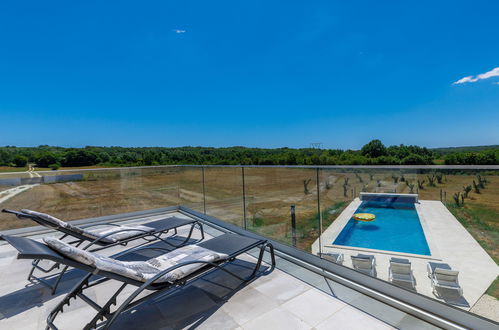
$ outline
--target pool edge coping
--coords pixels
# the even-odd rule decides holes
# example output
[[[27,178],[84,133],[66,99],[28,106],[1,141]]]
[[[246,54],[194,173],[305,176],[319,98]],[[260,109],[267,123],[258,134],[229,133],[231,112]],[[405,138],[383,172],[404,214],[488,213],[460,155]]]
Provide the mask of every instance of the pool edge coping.
[[[388,254],[425,259],[438,260],[442,260],[438,249],[435,242],[432,240],[434,239],[426,219],[420,209],[422,207],[419,198],[417,203],[414,203],[416,212],[420,221],[420,222],[426,242],[430,251],[430,255],[426,255],[403,252],[367,248],[344,245],[322,243],[323,247],[333,248],[362,251],[374,253]],[[333,222],[321,235],[321,241],[323,241],[325,236],[331,237],[331,242],[334,242],[362,202],[357,196],[338,216]],[[319,238],[312,245],[312,251],[314,252],[315,248],[319,253]]]

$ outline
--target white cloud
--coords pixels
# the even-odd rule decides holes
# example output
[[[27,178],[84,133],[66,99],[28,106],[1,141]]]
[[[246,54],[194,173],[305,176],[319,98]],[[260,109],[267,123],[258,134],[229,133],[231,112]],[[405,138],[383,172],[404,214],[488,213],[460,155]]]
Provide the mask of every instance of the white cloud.
[[[186,33],[186,30],[178,29],[174,29],[173,31],[178,34],[181,34]]]
[[[469,82],[476,82],[480,80],[486,79],[494,77],[499,77],[499,67],[497,67],[487,72],[474,76],[469,76],[462,78],[452,84],[461,84]]]

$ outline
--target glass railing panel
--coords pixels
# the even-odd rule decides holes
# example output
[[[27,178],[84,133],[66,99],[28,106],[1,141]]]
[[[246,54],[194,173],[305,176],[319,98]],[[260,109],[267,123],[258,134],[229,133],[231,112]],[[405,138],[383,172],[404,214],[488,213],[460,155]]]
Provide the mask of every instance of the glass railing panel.
[[[204,168],[200,167],[179,167],[179,192],[180,200],[179,204],[200,212],[205,212],[205,205],[204,184],[203,180],[204,176]]]
[[[244,228],[244,217],[242,171],[241,167],[206,167],[204,171],[205,189],[206,214],[236,225]]]
[[[25,208],[47,213],[65,220],[81,219],[157,208],[175,205],[179,203],[178,169],[174,167],[153,167],[149,168],[128,168],[103,170],[57,171],[14,174],[0,176],[0,185],[4,189],[1,193],[0,207],[17,210]],[[31,222],[18,220],[11,215],[0,213],[2,230],[35,225]]]
[[[319,235],[319,226],[317,196],[317,173],[315,169],[292,168],[251,168],[245,168],[246,216],[247,229],[257,233],[308,252],[312,252],[312,245]]]

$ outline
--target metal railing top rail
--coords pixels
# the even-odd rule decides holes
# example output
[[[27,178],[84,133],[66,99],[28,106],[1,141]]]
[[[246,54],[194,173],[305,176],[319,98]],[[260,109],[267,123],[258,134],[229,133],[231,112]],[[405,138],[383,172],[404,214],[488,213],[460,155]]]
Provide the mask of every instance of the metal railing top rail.
[[[93,168],[83,169],[73,169],[51,170],[37,171],[35,172],[41,174],[48,173],[53,174],[63,172],[81,172],[104,171],[126,170],[141,169],[168,168],[253,168],[278,168],[301,169],[380,169],[423,170],[430,170],[434,169],[445,170],[499,170],[499,165],[191,165],[188,164],[184,165],[166,165],[144,166],[114,167]],[[3,175],[14,175],[24,173],[27,171],[20,171],[18,172],[0,172]]]

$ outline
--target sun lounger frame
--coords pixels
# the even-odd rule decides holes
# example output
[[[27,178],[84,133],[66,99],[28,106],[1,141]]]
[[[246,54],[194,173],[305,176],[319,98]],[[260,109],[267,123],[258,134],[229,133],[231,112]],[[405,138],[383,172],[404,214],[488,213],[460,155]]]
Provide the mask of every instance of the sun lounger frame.
[[[89,242],[80,249],[94,252],[119,245],[125,246],[130,242],[141,239],[145,240],[137,246],[141,246],[159,240],[175,248],[181,247],[190,241],[195,227],[198,227],[201,233],[201,240],[205,239],[203,225],[200,221],[193,219],[184,219],[176,217],[170,217],[149,222],[150,224],[164,221],[166,225],[170,221],[170,226],[163,226],[154,231],[148,231],[137,229],[125,229],[113,232],[103,236],[94,239],[48,221],[40,217],[22,212],[7,209],[3,209],[2,212],[16,215],[20,219],[29,219],[43,226],[64,233],[59,239],[63,240],[69,237],[76,238],[66,242],[79,248],[84,242]],[[69,267],[66,264],[58,274],[54,283],[52,284],[43,277],[34,275],[34,271],[36,270],[47,275],[56,269],[60,269],[61,265],[57,262],[46,269],[40,265],[41,259],[33,259],[32,266],[28,274],[27,280],[32,283],[39,282],[50,289],[53,296],[56,292],[57,288],[62,278]],[[177,228],[188,225],[191,226],[188,234],[184,240],[177,244],[174,244],[162,238],[161,236],[168,233],[173,229],[173,236],[178,234]],[[105,239],[114,234],[128,231],[143,231],[143,233],[138,235],[114,242],[106,242]],[[92,225],[85,226],[85,229],[96,226],[120,226],[112,223],[100,223]],[[147,226],[147,223],[143,224]]]
[[[168,290],[182,286],[201,276],[211,270],[217,269],[229,274],[244,282],[252,280],[256,275],[262,264],[264,252],[268,249],[271,257],[271,272],[275,267],[276,263],[273,245],[266,240],[252,238],[236,234],[225,234],[211,239],[198,244],[203,247],[227,254],[227,258],[217,262],[193,261],[181,263],[162,271],[146,282],[142,282],[114,273],[103,271],[68,258],[60,254],[46,245],[28,238],[3,235],[1,238],[8,242],[19,251],[18,259],[38,259],[49,260],[88,272],[86,276],[80,281],[48,315],[46,329],[58,330],[54,323],[58,314],[63,312],[64,307],[70,304],[71,299],[80,299],[98,312],[82,329],[93,329],[100,326],[108,330],[120,315],[131,308]],[[223,267],[241,255],[255,248],[259,248],[259,256],[250,276],[243,277]],[[102,307],[86,295],[84,291],[89,288],[93,287],[110,280],[116,280],[122,284]],[[183,266],[197,263],[204,264],[204,267],[174,282],[156,282],[164,275]],[[127,285],[132,285],[137,287],[113,313],[110,308],[117,303],[117,297]],[[139,251],[149,249],[170,251],[156,246],[138,246],[119,254],[120,257]],[[151,290],[155,292],[139,299],[133,300],[145,290]],[[98,276],[97,280],[91,281],[92,276]],[[106,324],[98,324],[103,320]]]

